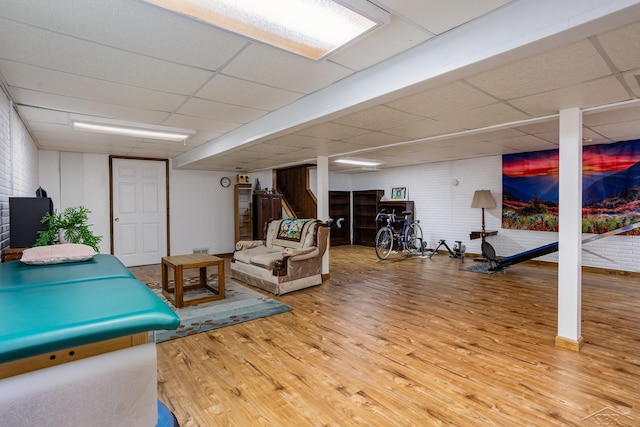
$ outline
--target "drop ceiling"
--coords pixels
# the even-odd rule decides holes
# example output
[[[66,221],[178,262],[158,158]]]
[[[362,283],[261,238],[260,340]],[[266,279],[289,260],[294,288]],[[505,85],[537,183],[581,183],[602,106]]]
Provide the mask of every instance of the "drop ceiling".
[[[39,149],[172,159],[175,168],[246,172],[314,162],[318,156],[329,156],[330,171],[352,173],[370,170],[332,162],[343,157],[381,161],[380,169],[418,164],[558,148],[558,110],[574,107],[582,108],[586,145],[640,139],[640,1],[584,0],[376,0],[371,2],[391,13],[390,23],[320,61],[312,61],[135,0],[26,0],[3,3],[0,12],[0,78]],[[70,126],[69,115],[83,115],[196,130],[195,136],[183,143],[75,132]]]

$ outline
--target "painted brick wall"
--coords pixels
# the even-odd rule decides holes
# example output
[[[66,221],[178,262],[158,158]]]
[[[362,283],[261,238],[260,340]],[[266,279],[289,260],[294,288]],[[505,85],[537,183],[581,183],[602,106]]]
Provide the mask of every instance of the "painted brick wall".
[[[38,149],[12,106],[11,102],[4,92],[0,89],[0,252],[9,246],[9,211],[8,198],[14,196],[22,197],[26,196],[33,197],[37,188],[38,176]]]
[[[420,222],[427,245],[433,249],[440,239],[445,239],[451,248],[457,239],[463,242],[469,252],[480,253],[480,239],[469,240],[469,231],[481,229],[481,210],[470,208],[474,191],[480,189],[490,189],[497,203],[497,208],[485,210],[486,230],[499,230],[498,235],[487,238],[499,256],[508,256],[558,241],[558,233],[501,229],[501,202],[502,196],[501,156],[413,166],[352,175],[352,190],[382,189],[389,198],[391,187],[408,186],[408,198],[414,201],[416,208],[416,217]],[[584,245],[582,255],[583,265],[595,267],[640,272],[640,236],[613,236]],[[557,262],[557,253],[538,258],[546,261]]]
[[[0,88],[0,251],[9,246],[9,212],[8,199],[12,194],[12,179],[11,156],[10,129],[10,112],[11,108],[9,100],[5,93]]]
[[[15,110],[11,108],[11,130],[12,152],[13,176],[13,195],[19,197],[34,197],[38,186],[38,150],[35,144]]]

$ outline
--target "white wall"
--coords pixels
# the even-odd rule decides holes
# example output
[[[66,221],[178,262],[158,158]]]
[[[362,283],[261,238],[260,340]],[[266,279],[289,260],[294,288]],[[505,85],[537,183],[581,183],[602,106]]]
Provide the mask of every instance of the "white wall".
[[[417,219],[423,228],[425,239],[430,247],[434,247],[440,239],[445,239],[451,246],[460,239],[469,252],[480,253],[480,239],[469,240],[469,232],[481,228],[481,210],[469,208],[476,189],[490,189],[499,206],[485,211],[486,226],[488,230],[499,230],[499,235],[487,238],[500,256],[513,255],[557,240],[557,233],[500,229],[502,192],[501,156],[493,156],[484,158],[405,167],[352,175],[331,173],[329,181],[331,190],[359,190],[382,189],[389,196],[392,187],[407,186],[409,199],[415,202]],[[233,186],[225,189],[219,183],[221,177],[228,176],[235,182],[235,175],[223,172],[170,170],[171,254],[191,253],[193,249],[208,248],[210,253],[230,253],[234,248]],[[108,226],[108,156],[83,154],[81,163],[84,203],[92,212],[91,220],[96,227],[95,232],[104,236],[100,251],[108,252],[109,245]],[[640,266],[634,261],[640,254],[640,237],[614,236],[584,246],[589,252],[583,253],[583,265],[631,271],[640,271]],[[59,153],[42,151],[40,155],[40,183],[54,199],[66,190],[53,185],[60,182]],[[271,188],[271,170],[249,174],[253,185],[257,177],[263,188]],[[556,253],[539,259],[557,262]]]
[[[176,255],[192,253],[194,249],[201,249],[205,248],[212,254],[231,253],[234,248],[234,185],[236,177],[224,172],[178,170],[170,169],[170,178],[171,253]],[[226,189],[220,185],[220,179],[225,176],[229,176],[232,181],[232,185]]]
[[[481,210],[469,208],[476,189],[490,189],[497,203],[497,208],[485,210],[486,230],[499,230],[498,236],[487,237],[499,256],[508,256],[541,246],[558,240],[558,233],[501,229],[502,170],[501,155],[483,158],[389,169],[370,173],[352,175],[352,190],[363,190],[382,189],[389,198],[391,187],[408,186],[408,198],[415,203],[416,219],[419,220],[429,247],[434,247],[440,239],[445,239],[451,247],[457,239],[463,242],[469,252],[480,253],[480,239],[469,240],[469,231],[481,229]],[[582,261],[585,266],[640,272],[640,263],[636,262],[640,255],[640,236],[613,236],[584,245]],[[546,261],[557,262],[557,253],[538,258]],[[453,185],[453,179],[458,180],[458,186]]]

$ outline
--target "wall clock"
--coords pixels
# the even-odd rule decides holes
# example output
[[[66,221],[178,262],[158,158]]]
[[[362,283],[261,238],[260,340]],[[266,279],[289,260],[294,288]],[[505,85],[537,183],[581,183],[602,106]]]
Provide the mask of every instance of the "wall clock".
[[[220,179],[220,185],[225,188],[229,187],[231,183],[231,179],[228,177],[224,177]]]

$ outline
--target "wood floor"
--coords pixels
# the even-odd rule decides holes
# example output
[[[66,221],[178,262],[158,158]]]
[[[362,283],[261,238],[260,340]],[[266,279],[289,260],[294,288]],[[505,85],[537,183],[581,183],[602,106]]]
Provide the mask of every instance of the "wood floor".
[[[553,265],[519,264],[502,273],[488,275],[460,271],[461,261],[441,254],[428,259],[398,255],[387,261],[377,261],[373,248],[340,246],[330,249],[330,279],[320,286],[274,298],[291,306],[293,311],[158,345],[159,397],[174,413],[182,426],[413,426],[448,425],[471,426],[640,425],[640,285],[637,277],[583,272],[583,350],[578,353],[555,347],[557,304],[557,270]],[[153,274],[154,270],[134,271],[139,275]]]

